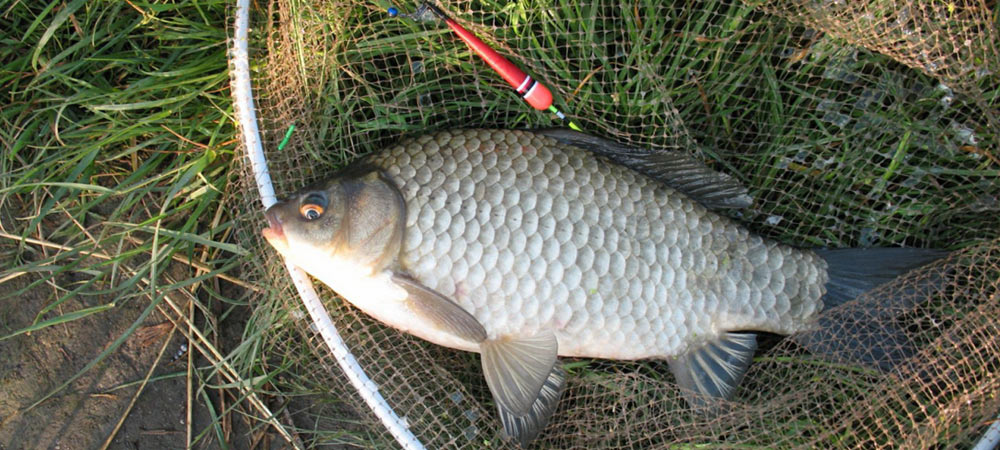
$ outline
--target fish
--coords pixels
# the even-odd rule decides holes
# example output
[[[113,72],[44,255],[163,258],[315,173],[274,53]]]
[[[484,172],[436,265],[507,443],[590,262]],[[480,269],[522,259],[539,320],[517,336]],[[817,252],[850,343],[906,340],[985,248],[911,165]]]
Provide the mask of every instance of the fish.
[[[543,431],[560,398],[567,378],[558,357],[665,360],[690,405],[709,408],[717,399],[731,399],[756,352],[756,331],[787,335],[809,330],[834,296],[840,303],[938,255],[866,252],[860,249],[831,255],[762,238],[724,214],[727,209],[748,207],[753,199],[734,177],[715,171],[689,155],[673,151],[633,148],[610,140],[568,130],[508,130],[464,129],[441,131],[403,140],[283,199],[266,210],[263,237],[281,254],[365,313],[394,328],[442,346],[481,354],[482,368],[506,437],[525,448]]]

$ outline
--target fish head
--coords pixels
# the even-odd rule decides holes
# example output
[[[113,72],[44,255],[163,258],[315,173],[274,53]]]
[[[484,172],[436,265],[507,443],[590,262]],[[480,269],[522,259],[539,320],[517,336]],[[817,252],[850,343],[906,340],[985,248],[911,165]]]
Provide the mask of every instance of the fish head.
[[[314,261],[317,263],[335,257],[341,250],[343,238],[339,237],[344,224],[345,210],[339,183],[331,181],[318,183],[303,189],[269,207],[265,213],[269,227],[262,230],[263,236],[281,255],[304,268],[314,264],[300,264],[304,262]]]
[[[265,213],[269,227],[262,230],[263,236],[282,256],[313,275],[322,278],[324,272],[338,271],[363,276],[383,268],[395,260],[398,255],[405,221],[405,204],[396,185],[378,170],[354,170],[336,175],[328,180],[314,184],[271,206]]]

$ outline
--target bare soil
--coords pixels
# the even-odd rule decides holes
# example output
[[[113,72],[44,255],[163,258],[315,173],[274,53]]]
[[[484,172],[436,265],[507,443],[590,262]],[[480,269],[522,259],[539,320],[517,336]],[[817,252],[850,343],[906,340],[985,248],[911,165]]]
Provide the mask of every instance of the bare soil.
[[[147,373],[154,364],[153,378],[167,376],[161,380],[149,381],[108,447],[115,449],[139,449],[184,448],[187,437],[187,353],[174,360],[185,340],[178,332],[167,342],[172,324],[157,312],[150,314],[135,333],[106,358],[67,386],[36,406],[31,406],[76,374],[121,336],[148,305],[148,299],[140,296],[120,303],[117,307],[89,317],[0,341],[0,449],[82,449],[101,448],[123,416]],[[77,282],[72,274],[59,277],[56,287],[43,283],[20,292],[39,279],[38,275],[26,274],[0,284],[0,337],[34,323],[38,312],[61,296]],[[230,414],[224,438],[229,448],[282,448],[282,443],[265,428],[251,433],[242,415]],[[211,425],[211,416],[204,402],[206,395],[215,410],[219,410],[219,391],[206,389],[207,394],[193,396],[193,435],[206,434],[194,448],[221,448],[220,441]],[[44,320],[68,312],[109,302],[113,298],[104,296],[78,296],[40,318]],[[230,341],[238,338],[242,325],[237,313],[228,325]],[[155,360],[165,342],[167,347],[159,363]],[[9,250],[13,242],[0,242],[0,249]],[[195,357],[195,366],[205,366],[207,362]]]

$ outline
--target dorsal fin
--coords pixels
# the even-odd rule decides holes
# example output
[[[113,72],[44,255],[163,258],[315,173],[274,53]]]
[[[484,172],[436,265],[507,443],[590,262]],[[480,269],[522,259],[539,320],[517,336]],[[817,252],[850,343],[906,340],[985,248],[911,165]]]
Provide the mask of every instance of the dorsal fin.
[[[685,154],[666,150],[640,150],[605,139],[566,129],[545,129],[538,132],[562,143],[588,150],[657,180],[683,193],[707,207],[713,209],[744,208],[752,205],[752,198],[747,194],[747,190],[733,177],[709,168],[699,161]]]

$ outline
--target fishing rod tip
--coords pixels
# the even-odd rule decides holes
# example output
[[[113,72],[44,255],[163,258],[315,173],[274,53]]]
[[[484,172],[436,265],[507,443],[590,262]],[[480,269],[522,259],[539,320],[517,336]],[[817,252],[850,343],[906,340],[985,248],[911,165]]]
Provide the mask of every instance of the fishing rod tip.
[[[394,7],[389,7],[387,10],[388,15],[391,17],[396,17],[399,13],[398,9]]]

